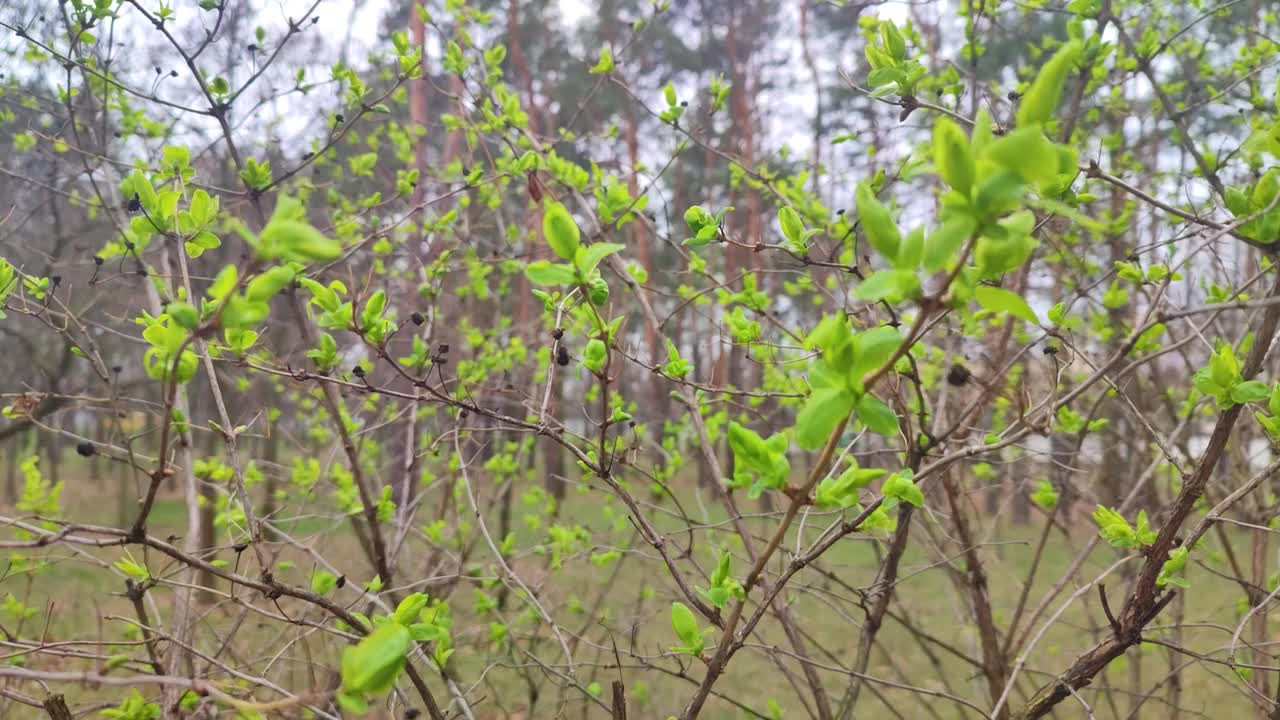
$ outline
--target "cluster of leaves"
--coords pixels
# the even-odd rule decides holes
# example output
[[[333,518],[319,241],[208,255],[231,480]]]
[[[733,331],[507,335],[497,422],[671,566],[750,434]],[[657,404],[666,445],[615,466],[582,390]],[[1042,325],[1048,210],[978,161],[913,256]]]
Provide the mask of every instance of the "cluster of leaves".
[[[787,455],[789,442],[786,433],[778,433],[765,440],[755,432],[734,421],[728,424],[728,442],[734,458],[734,476],[728,483],[729,487],[737,489],[749,488],[748,494],[751,499],[757,499],[765,489],[780,489],[786,486],[791,470]]]
[[[1226,343],[1221,343],[1210,358],[1208,366],[1197,371],[1193,376],[1193,383],[1199,391],[1213,398],[1219,408],[1225,409],[1234,405],[1265,400],[1271,396],[1271,390],[1264,382],[1253,380],[1244,380],[1241,375],[1242,367],[1233,347]]]
[[[743,586],[731,575],[731,555],[725,549],[717,552],[718,557],[715,571],[711,575],[709,588],[698,588],[698,592],[713,606],[717,608],[724,608],[730,599],[742,600],[745,596]]]
[[[727,214],[735,209],[731,206],[725,207],[713,215],[704,208],[698,205],[693,205],[686,210],[683,217],[693,236],[685,239],[682,244],[689,247],[702,247],[714,242],[719,238],[724,220]]]
[[[441,604],[431,605],[429,597],[422,593],[414,593],[402,600],[394,611],[387,615],[374,617],[369,633],[357,643],[344,649],[341,662],[342,685],[337,696],[338,702],[348,712],[363,714],[368,713],[370,697],[380,695],[391,689],[403,671],[409,654],[415,643],[433,642],[436,648],[434,659],[442,668],[453,651],[450,647],[448,628],[444,621],[444,608]]]
[[[878,201],[871,187],[863,182],[857,189],[858,215],[869,243],[893,266],[870,275],[856,290],[856,298],[894,302],[921,297],[920,271],[934,273],[957,266],[962,248],[971,240],[974,265],[957,267],[949,290],[952,305],[959,306],[973,299],[988,310],[1007,313],[1036,324],[1038,317],[1021,295],[980,282],[993,280],[1022,265],[1038,245],[1033,236],[1036,215],[1025,207],[1028,192],[1035,189],[1045,200],[1064,194],[1077,173],[1076,154],[1069,146],[1055,144],[1045,136],[1045,125],[1052,119],[1068,75],[1080,56],[1081,46],[1073,41],[1061,48],[1045,66],[1023,98],[1017,113],[1017,128],[996,137],[990,115],[983,109],[975,119],[969,137],[950,118],[942,117],[936,123],[931,148],[935,167],[949,189],[943,194],[938,228],[927,234],[922,226],[903,237],[889,210]]]
[[[615,243],[595,243],[587,246],[580,243],[580,230],[572,216],[562,204],[551,202],[544,209],[543,231],[546,241],[556,255],[567,262],[558,264],[543,260],[534,261],[526,267],[526,276],[535,284],[545,286],[572,286],[583,290],[593,306],[601,306],[607,303],[609,298],[609,289],[599,270],[600,263],[607,257],[624,249],[623,245]]]
[[[1145,510],[1139,512],[1136,522],[1136,528],[1114,509],[1098,505],[1092,516],[1099,529],[1100,536],[1115,548],[1140,549],[1149,545],[1155,541],[1157,535],[1149,526],[1147,515]]]
[[[847,318],[841,315],[825,317],[807,338],[807,343],[822,353],[810,365],[808,377],[812,392],[797,417],[795,427],[796,441],[803,449],[817,449],[825,443],[836,428],[847,420],[852,411],[866,427],[879,434],[893,437],[898,431],[898,418],[892,409],[864,388],[868,376],[881,370],[888,361],[900,352],[904,341],[897,328],[885,325],[854,335]]]
[[[56,483],[45,477],[38,466],[39,455],[30,455],[21,462],[19,469],[23,477],[21,494],[16,504],[16,509],[21,513],[42,518],[41,523],[45,529],[57,528],[56,521],[62,513],[61,497],[64,485],[63,480]],[[24,530],[18,530],[17,534],[22,538],[28,538],[32,535]]]
[[[887,471],[879,468],[861,468],[856,460],[852,460],[846,469],[838,475],[828,475],[816,486],[815,503],[819,508],[825,509],[858,507],[858,491],[887,474]]]
[[[908,58],[906,41],[901,32],[891,20],[883,20],[878,24],[879,36],[879,44],[868,42],[864,52],[870,68],[867,78],[868,84],[875,89],[872,94],[874,98],[894,93],[904,97],[910,97],[915,95],[917,85],[927,72],[923,64],[913,58]]]
[[[161,709],[158,703],[150,702],[135,688],[130,691],[129,696],[115,707],[107,708],[101,711],[101,716],[112,720],[154,720],[161,717]]]

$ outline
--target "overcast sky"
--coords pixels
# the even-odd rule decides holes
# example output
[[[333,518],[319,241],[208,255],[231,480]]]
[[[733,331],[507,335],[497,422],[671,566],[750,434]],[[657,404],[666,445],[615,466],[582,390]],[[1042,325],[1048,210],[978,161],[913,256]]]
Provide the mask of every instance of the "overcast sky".
[[[365,48],[371,47],[376,40],[382,18],[389,3],[385,0],[325,0],[320,25],[326,35],[337,38],[346,34],[350,23],[354,42],[358,42]],[[589,13],[589,7],[585,0],[559,0],[561,14],[571,23],[580,22]],[[280,16],[299,16],[311,5],[311,0],[280,0],[278,4],[286,10]],[[351,12],[354,6],[356,10],[354,17]]]

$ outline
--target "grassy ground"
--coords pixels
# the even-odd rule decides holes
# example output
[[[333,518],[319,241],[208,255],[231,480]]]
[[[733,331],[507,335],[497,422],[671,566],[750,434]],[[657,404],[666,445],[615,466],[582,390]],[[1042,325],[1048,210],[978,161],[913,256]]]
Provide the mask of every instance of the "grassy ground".
[[[674,643],[667,612],[675,595],[652,551],[644,552],[602,567],[591,562],[586,548],[564,559],[563,570],[541,586],[540,599],[569,632],[588,631],[574,653],[583,685],[599,681],[607,697],[615,642],[625,667],[648,662],[676,671],[674,660],[660,657]],[[958,695],[986,707],[986,689],[973,667],[943,646],[977,658],[979,652],[965,603],[932,547],[944,538],[940,527],[915,527],[892,609],[940,642],[923,641],[892,619],[886,623],[868,672],[874,677]],[[105,567],[120,556],[119,549],[80,555],[61,548],[49,552],[54,567],[34,577],[8,577],[0,582],[0,597],[9,592],[48,613],[26,622],[21,637],[128,639],[134,615],[120,578]],[[577,701],[558,707],[555,688],[545,686],[533,714],[527,714],[528,686],[512,665],[540,678],[527,657],[499,650],[488,642],[490,616],[476,619],[471,605],[477,582],[461,582],[453,593],[457,674],[463,684],[484,678],[474,692],[479,717],[503,717],[502,708],[520,713],[515,717],[604,717],[603,710]],[[807,573],[786,596],[805,631],[812,655],[826,665],[849,664],[863,615],[841,583],[857,588],[870,586],[877,568],[878,544],[868,539],[851,538],[836,545],[822,563],[840,582]],[[204,647],[214,646],[235,623],[244,623],[222,658],[234,664],[259,667],[272,656],[272,680],[299,691],[331,680],[308,664],[334,667],[342,644],[320,632],[303,632],[221,603],[208,611],[201,623]],[[786,654],[791,646],[768,619],[758,647],[740,653],[718,688],[749,707],[768,714],[769,700],[776,699],[785,718],[807,718],[778,663],[800,678],[798,661]],[[1137,676],[1144,691],[1160,686],[1138,717],[1152,719],[1170,716],[1164,701],[1171,658],[1168,649],[1147,645],[1115,663],[1081,697],[1092,705],[1096,718],[1128,717],[1132,706],[1131,680]],[[1094,591],[1064,613],[1031,654],[1013,699],[1015,707],[1101,637],[1106,624]],[[1203,652],[1220,654],[1236,625],[1239,587],[1192,566],[1183,614],[1189,624],[1180,642]],[[1000,527],[983,551],[999,626],[1009,623],[1041,528],[1033,526]],[[1181,672],[1183,717],[1252,716],[1246,687],[1223,665],[1192,663]],[[856,718],[962,718],[979,716],[950,701],[873,683],[864,689]],[[678,711],[694,687],[688,680],[629,668],[624,674],[632,700],[632,718],[663,718]],[[355,581],[369,579],[344,521],[310,518],[290,524],[290,533],[334,561]],[[587,527],[598,552],[631,536],[629,525],[618,526],[601,494],[572,494],[561,514]],[[1071,539],[1056,531],[1046,549],[1028,603],[1034,608],[1087,540],[1090,530],[1082,525]],[[114,522],[114,501],[88,493],[68,498],[69,516],[85,521]],[[185,511],[176,499],[163,499],[156,508],[150,532],[161,537],[185,532]],[[278,559],[296,563],[281,579],[305,585],[312,565],[301,552],[281,548]],[[1106,547],[1095,550],[1078,579],[1091,580],[1119,556]],[[536,625],[517,621],[525,607],[512,597],[503,616],[524,640]],[[517,561],[523,575],[535,582],[545,571],[545,557],[529,555]],[[527,528],[517,507],[516,524],[521,548],[545,539],[545,530]],[[837,702],[848,678],[832,669],[819,672]],[[558,646],[541,630],[538,656],[553,663],[562,659]],[[751,717],[719,700],[708,706],[707,718]],[[294,601],[281,600],[280,608],[296,619],[325,620]],[[1108,579],[1113,608],[1122,604],[1125,581],[1117,574]],[[37,660],[34,666],[46,669],[88,669],[84,662]],[[60,688],[81,702],[105,696],[92,689]],[[1068,700],[1058,717],[1088,717],[1080,703]],[[20,706],[0,706],[0,717],[37,717]],[[164,590],[153,592],[155,605],[166,613],[173,594]],[[146,557],[155,575],[173,571],[162,558]],[[482,574],[490,558],[482,546],[473,558]],[[137,645],[117,650],[141,661],[146,653]],[[824,523],[815,518],[806,523],[806,534],[813,538]],[[695,554],[707,565],[706,537],[700,537]],[[701,668],[685,663],[691,678],[701,678]],[[235,553],[227,548],[218,557],[234,564]],[[682,548],[686,537],[673,534],[671,541]],[[1176,608],[1170,607],[1160,621],[1169,622]],[[691,492],[685,507],[700,507]],[[945,540],[948,554],[956,551],[955,541]],[[409,554],[407,566],[426,560]],[[590,613],[603,595],[602,612]],[[1050,606],[1056,612],[1066,595]]]

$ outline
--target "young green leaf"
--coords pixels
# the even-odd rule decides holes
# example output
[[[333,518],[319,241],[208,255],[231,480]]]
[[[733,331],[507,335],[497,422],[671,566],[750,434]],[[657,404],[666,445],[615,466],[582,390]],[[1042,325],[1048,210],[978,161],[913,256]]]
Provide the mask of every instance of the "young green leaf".
[[[1054,116],[1068,76],[1073,69],[1082,52],[1082,43],[1073,40],[1062,46],[1042,68],[1030,87],[1021,99],[1016,116],[1017,125],[1022,128],[1047,122]]]
[[[881,22],[879,26],[882,44],[891,58],[898,61],[902,61],[906,59],[906,45],[905,40],[893,22],[887,20]]]
[[[1007,313],[1034,324],[1039,324],[1039,319],[1028,303],[1018,294],[1006,289],[991,286],[981,285],[975,289],[975,298],[979,305],[988,310],[1001,313]]]
[[[782,230],[785,237],[792,243],[802,243],[805,230],[803,223],[798,213],[791,206],[782,206],[778,212],[778,217],[779,225]]]
[[[975,174],[975,163],[969,147],[969,140],[955,122],[944,116],[939,119],[935,125],[933,140],[933,157],[940,176],[952,189],[968,197],[972,191]]]
[[[258,255],[265,260],[281,258],[304,263],[313,262],[325,262],[335,260],[342,256],[343,251],[341,243],[331,239],[307,223],[290,220],[272,220],[263,230],[259,238]]]
[[[608,46],[603,46],[600,51],[597,63],[589,69],[589,73],[595,75],[602,75],[612,73],[615,66],[612,51]]]
[[[188,330],[193,330],[199,325],[199,316],[195,308],[190,304],[185,302],[176,301],[168,304],[165,312],[180,326]]]
[[[405,665],[406,656],[413,645],[409,628],[397,622],[386,622],[379,626],[357,644],[346,648],[343,653],[341,665],[342,686],[345,691],[356,693],[379,693],[390,689]]]
[[[1031,494],[1031,498],[1034,503],[1042,509],[1048,511],[1056,507],[1059,498],[1059,494],[1048,480],[1039,480],[1036,491]]]
[[[613,243],[596,243],[591,245],[579,248],[575,256],[575,263],[580,274],[584,277],[588,276],[605,258],[624,249],[624,245]]]
[[[858,420],[873,432],[888,437],[897,436],[899,429],[898,417],[890,407],[869,393],[859,398],[854,409]]]
[[[269,300],[294,281],[295,273],[289,266],[276,266],[261,273],[247,284],[244,295],[249,300],[255,302],[263,302]]]
[[[899,229],[886,208],[878,201],[869,186],[861,182],[856,190],[857,211],[867,239],[876,250],[892,262],[896,261],[901,242]]]
[[[597,338],[589,341],[584,350],[583,359],[583,365],[590,370],[597,373],[602,371],[608,355],[605,343],[601,340]]]
[[[913,271],[907,270],[886,269],[877,271],[868,276],[854,288],[854,298],[861,300],[871,302],[882,300],[887,300],[891,303],[916,294],[920,286],[919,279]]]
[[[1162,588],[1171,585],[1185,589],[1190,587],[1189,583],[1177,575],[1183,571],[1186,564],[1188,553],[1187,547],[1183,546],[1174,549],[1169,552],[1168,559],[1163,563],[1155,585]]]
[[[890,476],[884,483],[882,487],[882,494],[887,498],[895,498],[899,501],[908,503],[918,508],[923,507],[925,499],[922,492],[916,484],[911,470],[904,470]]]
[[[532,283],[543,286],[566,285],[574,283],[577,277],[572,266],[561,264],[554,264],[545,260],[540,260],[530,263],[525,270],[526,276]]]
[[[977,228],[977,222],[970,214],[952,214],[935,230],[926,237],[923,258],[923,269],[927,272],[937,272],[946,268],[948,262],[953,259],[969,237],[971,237]]]
[[[694,614],[687,606],[680,602],[673,602],[671,608],[671,618],[672,626],[677,636],[683,644],[683,647],[673,648],[677,651],[700,656],[704,648],[704,641]]]
[[[427,605],[429,598],[425,593],[413,593],[404,598],[398,605],[393,615],[395,621],[405,625],[412,625],[418,618],[422,611]]]
[[[1270,388],[1263,382],[1254,380],[1239,383],[1231,389],[1231,398],[1235,403],[1240,404],[1251,402],[1260,402],[1269,398],[1271,394]]]
[[[319,570],[314,573],[311,579],[311,586],[312,592],[318,595],[325,595],[334,589],[337,584],[337,578],[333,574],[323,570]]]
[[[543,227],[544,237],[556,255],[565,260],[572,261],[579,246],[580,230],[568,211],[560,202],[548,202],[544,210]]]
[[[815,389],[797,415],[795,427],[797,444],[804,449],[814,450],[821,448],[837,425],[848,417],[854,406],[854,396],[844,387]]]
[[[1039,124],[1016,129],[992,143],[986,153],[988,157],[1002,167],[1014,173],[1027,182],[1043,185],[1053,182],[1058,176],[1059,157],[1055,146],[1044,134]]]

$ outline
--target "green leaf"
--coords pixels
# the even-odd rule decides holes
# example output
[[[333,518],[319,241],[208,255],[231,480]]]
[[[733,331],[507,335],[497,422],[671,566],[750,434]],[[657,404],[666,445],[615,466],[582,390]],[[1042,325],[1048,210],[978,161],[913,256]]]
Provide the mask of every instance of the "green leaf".
[[[165,312],[179,325],[188,330],[193,330],[199,325],[199,316],[195,308],[188,303],[175,301],[168,304]]]
[[[556,255],[565,260],[572,261],[579,246],[580,230],[568,211],[560,202],[548,202],[545,208],[543,223],[544,237]]]
[[[825,316],[805,339],[806,346],[818,349],[828,355],[837,353],[844,347],[852,342],[853,337],[847,318],[842,314]]]
[[[1150,531],[1145,510],[1139,513],[1136,531],[1116,510],[1098,504],[1092,518],[1098,526],[1100,536],[1114,547],[1135,548],[1152,543],[1155,538],[1155,533]]]
[[[970,151],[968,139],[960,128],[949,118],[943,116],[936,122],[933,138],[933,155],[935,164],[942,179],[953,189],[967,197],[971,194],[975,175],[975,163]]]
[[[1046,480],[1040,480],[1037,486],[1037,490],[1031,494],[1031,498],[1034,503],[1045,511],[1051,510],[1056,506],[1059,498],[1059,494],[1054,488],[1052,484]]]
[[[967,239],[971,237],[977,228],[977,221],[969,214],[955,214],[946,219],[939,228],[929,234],[925,244],[923,262],[924,270],[931,273],[943,270],[949,261],[954,258]]]
[[[625,245],[614,243],[596,243],[589,246],[579,248],[575,257],[575,263],[580,274],[584,277],[588,276],[605,258],[624,249]]]
[[[729,421],[727,434],[730,448],[734,455],[735,463],[758,468],[767,468],[770,460],[769,451],[763,438],[755,432],[734,421]]]
[[[149,572],[146,567],[136,562],[130,557],[126,557],[116,561],[114,564],[115,567],[131,577],[138,580],[146,580],[149,576]]]
[[[184,168],[189,166],[190,158],[189,150],[185,147],[181,146],[165,146],[162,150],[162,155],[166,168]]]
[[[854,396],[845,387],[817,389],[810,396],[797,416],[795,427],[797,444],[804,449],[814,450],[822,447],[838,424],[848,417],[854,406]]]
[[[876,433],[884,436],[893,437],[899,433],[899,425],[897,416],[890,407],[869,393],[862,396],[858,401],[855,408],[856,416],[867,428]]]
[[[925,234],[923,227],[918,227],[908,232],[901,245],[898,256],[894,265],[903,272],[913,273],[920,267],[923,256]]]
[[[879,370],[900,347],[903,340],[901,333],[894,326],[884,325],[859,334],[854,339],[853,362],[849,365],[847,380],[850,386],[856,389],[861,389],[866,375]]]
[[[1236,357],[1232,346],[1228,344],[1223,344],[1210,356],[1209,368],[1212,381],[1218,386],[1224,389],[1233,387],[1239,379],[1241,370],[1239,361]]]
[[[1039,125],[1018,128],[997,140],[987,149],[987,156],[1001,166],[1013,172],[1026,181],[1038,184],[1049,184],[1057,178],[1059,160],[1057,151],[1053,143],[1045,137]]]
[[[386,305],[386,295],[384,290],[377,290],[370,296],[361,313],[360,320],[360,330],[367,332],[374,329],[376,322],[381,318]]]
[[[207,231],[201,231],[194,236],[184,244],[185,249],[188,255],[193,258],[198,258],[207,250],[216,248],[220,246],[221,242],[218,237]]]
[[[295,276],[293,269],[285,266],[276,266],[261,273],[248,283],[245,290],[245,297],[252,301],[259,302],[269,300],[291,283]]]
[[[526,268],[525,273],[527,278],[536,285],[550,286],[555,285],[566,285],[574,283],[577,277],[572,266],[561,264],[554,264],[544,260],[540,260],[530,263]]]
[[[369,711],[369,704],[363,693],[341,691],[336,694],[336,699],[340,707],[348,713],[358,716],[366,715]]]
[[[333,261],[341,257],[343,253],[342,244],[336,240],[331,239],[309,224],[295,220],[273,219],[261,232],[258,253],[261,258],[267,260],[282,258],[304,263]]]
[[[897,61],[902,61],[906,59],[906,45],[905,40],[893,22],[887,20],[880,23],[879,28],[882,42],[890,57]]]
[[[894,67],[883,67],[872,70],[868,75],[867,78],[868,85],[875,87],[880,87],[901,81],[905,76],[901,69]]]
[[[919,287],[919,280],[913,271],[905,270],[889,269],[877,271],[868,276],[854,288],[853,296],[857,299],[870,302],[882,300],[896,301],[913,294]]]
[[[1056,111],[1068,76],[1081,55],[1083,45],[1078,41],[1072,41],[1067,43],[1044,65],[1028,90],[1022,97],[1016,116],[1017,126],[1024,127],[1045,123],[1052,119]]]
[[[611,48],[606,46],[601,48],[598,61],[593,67],[589,69],[589,74],[608,74],[613,72],[615,66]]]
[[[925,499],[922,492],[916,484],[911,470],[904,470],[889,477],[882,486],[882,494],[887,498],[895,498],[902,502],[908,503],[918,508],[923,507]]]
[[[1008,313],[1033,324],[1039,324],[1039,320],[1034,311],[1026,301],[1018,294],[1005,289],[991,286],[981,285],[975,289],[975,298],[979,305],[990,311]]]
[[[982,219],[987,220],[997,217],[1018,207],[1022,202],[1026,194],[1026,186],[1021,176],[1014,172],[1002,171],[989,176],[980,183],[974,201],[974,208]]]
[[[1230,394],[1232,399],[1235,403],[1240,404],[1251,402],[1260,402],[1269,398],[1271,394],[1270,389],[1265,383],[1255,380],[1250,380],[1238,384],[1233,387]]]
[[[752,486],[752,498],[759,494],[755,491],[767,488],[779,488],[784,487],[792,469],[785,455],[788,448],[788,437],[783,433],[776,434],[766,441],[753,431],[731,420],[728,427],[729,444],[734,456],[734,474],[730,486],[736,488]]]
[[[311,579],[311,588],[312,592],[318,595],[324,595],[332,591],[337,586],[337,578],[333,574],[323,570],[319,570],[314,573]]]
[[[236,286],[238,279],[238,271],[236,265],[230,264],[221,269],[213,282],[207,290],[207,295],[210,300],[214,302],[220,301],[230,293]]]
[[[859,183],[856,193],[857,209],[861,224],[868,240],[875,249],[892,262],[896,260],[901,242],[899,229],[886,208],[878,201],[869,186],[864,183]]]
[[[405,625],[411,625],[417,620],[422,611],[427,605],[429,598],[425,593],[413,593],[402,600],[398,605],[393,615],[395,621]]]
[[[198,227],[203,227],[216,218],[219,206],[219,200],[210,196],[204,189],[198,189],[193,192],[189,208],[190,213]]]
[[[860,468],[854,460],[852,465],[838,476],[828,476],[819,484],[814,501],[821,507],[853,507],[857,505],[857,491],[886,474],[885,469],[875,468]]]
[[[412,645],[411,632],[403,624],[387,621],[379,626],[357,644],[346,648],[343,654],[341,666],[342,686],[345,691],[376,693],[390,689],[404,666],[406,657]]]
[[[804,240],[805,227],[798,213],[791,206],[782,206],[778,212],[778,217],[779,225],[784,235],[791,243],[798,244],[802,244]]]
[[[589,341],[584,350],[583,365],[593,372],[599,372],[603,369],[607,356],[607,348],[604,342],[597,338]]]
[[[678,102],[676,90],[672,82],[668,82],[663,89],[664,98],[668,106],[676,106]]]
[[[134,195],[138,197],[141,207],[149,213],[157,212],[158,196],[150,180],[139,170],[134,170],[122,183],[121,191],[126,199],[132,199]]]
[[[696,617],[688,607],[680,602],[673,602],[671,608],[671,620],[672,626],[677,636],[684,645],[680,650],[696,655],[700,655],[704,646],[702,635],[699,629]]]
[[[1184,579],[1175,576],[1183,571],[1186,564],[1188,553],[1187,547],[1183,546],[1171,550],[1168,555],[1168,559],[1164,562],[1156,581],[1156,586],[1162,588],[1168,585],[1172,585],[1184,588],[1190,587]]]

